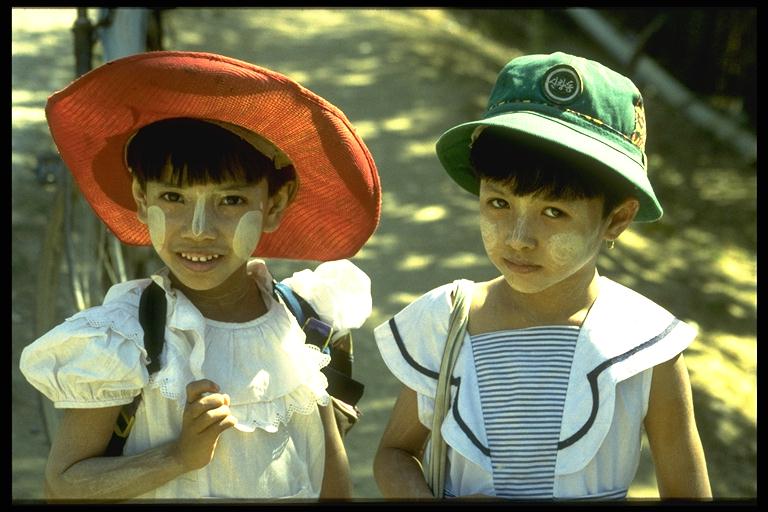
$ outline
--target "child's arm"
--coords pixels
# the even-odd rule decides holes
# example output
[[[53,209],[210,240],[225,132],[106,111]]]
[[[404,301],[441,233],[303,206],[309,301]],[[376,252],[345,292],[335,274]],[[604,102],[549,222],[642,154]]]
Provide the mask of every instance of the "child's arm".
[[[380,491],[385,498],[434,498],[424,476],[420,460],[430,430],[421,424],[418,417],[417,396],[415,391],[404,386],[395,404],[388,423],[381,440],[374,461],[374,476]]]
[[[644,423],[653,457],[660,498],[712,498],[703,448],[699,436],[694,416],[691,388],[687,368],[681,353],[674,358],[654,367],[647,414]]]
[[[349,475],[349,464],[347,454],[336,421],[332,403],[326,406],[318,406],[323,424],[325,441],[325,465],[321,490],[319,498],[342,499],[351,499],[351,485]]]
[[[184,410],[182,429],[179,439],[132,456],[102,457],[112,432],[120,406],[91,409],[67,409],[53,443],[45,472],[46,494],[50,499],[101,500],[128,499],[152,490],[186,472],[203,467],[211,461],[220,433],[237,423],[229,411],[227,395],[217,394],[218,386],[210,380],[192,381],[187,387],[187,395],[191,401]],[[206,391],[213,394],[202,396]]]

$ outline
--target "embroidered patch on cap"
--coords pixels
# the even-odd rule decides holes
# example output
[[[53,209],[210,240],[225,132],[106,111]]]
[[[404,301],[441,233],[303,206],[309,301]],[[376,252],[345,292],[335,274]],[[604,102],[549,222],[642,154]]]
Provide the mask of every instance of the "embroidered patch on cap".
[[[571,102],[577,98],[583,89],[581,78],[578,73],[573,67],[563,64],[550,68],[545,75],[542,84],[542,89],[546,98],[556,104],[566,104]]]

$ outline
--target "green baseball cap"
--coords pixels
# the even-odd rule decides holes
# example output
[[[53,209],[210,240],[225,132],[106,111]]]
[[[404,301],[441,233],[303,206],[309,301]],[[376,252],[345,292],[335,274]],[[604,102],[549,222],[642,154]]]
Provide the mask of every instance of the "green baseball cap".
[[[450,176],[462,187],[475,195],[479,194],[479,183],[472,171],[469,159],[471,144],[484,127],[492,127],[497,133],[501,130],[520,143],[552,144],[554,148],[601,163],[595,168],[612,170],[632,184],[640,205],[635,221],[650,222],[660,219],[663,211],[648,179],[645,149],[646,128],[642,96],[630,79],[594,61],[560,52],[547,55],[529,55],[516,58],[507,63],[501,71],[489,98],[487,109],[482,119],[461,124],[446,131],[435,144],[439,160]]]

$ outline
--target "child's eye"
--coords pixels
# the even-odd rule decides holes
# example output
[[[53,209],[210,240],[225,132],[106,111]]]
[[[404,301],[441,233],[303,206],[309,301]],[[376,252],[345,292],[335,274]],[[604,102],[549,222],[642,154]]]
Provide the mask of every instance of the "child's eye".
[[[552,207],[548,207],[544,209],[544,214],[549,217],[554,218],[558,218],[564,215],[564,213],[560,210],[556,208]]]
[[[169,202],[181,202],[181,195],[175,192],[165,192],[167,193],[163,193],[160,197],[165,200]]]
[[[225,196],[222,200],[222,204],[225,205],[231,206],[243,204],[246,202],[244,198],[239,196]]]
[[[498,198],[493,198],[488,201],[488,204],[492,207],[496,209],[503,209],[508,207],[509,206],[508,202],[502,199]]]

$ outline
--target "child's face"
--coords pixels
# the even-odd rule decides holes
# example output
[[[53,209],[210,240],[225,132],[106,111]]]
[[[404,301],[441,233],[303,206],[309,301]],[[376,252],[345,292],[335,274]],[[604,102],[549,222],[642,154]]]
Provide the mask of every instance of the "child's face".
[[[602,219],[603,198],[568,200],[554,200],[535,195],[515,196],[508,186],[493,181],[481,180],[479,199],[481,235],[488,257],[499,270],[511,288],[522,293],[535,293],[543,291],[581,271],[593,274],[597,255],[610,224],[610,218]]]
[[[133,189],[138,208],[137,215],[148,226],[152,243],[159,256],[178,280],[187,287],[197,290],[210,290],[220,285],[237,270],[243,268],[255,249],[263,232],[276,229],[285,206],[281,203],[284,194],[279,192],[269,199],[266,179],[254,184],[237,181],[208,183],[178,187],[173,184],[168,170],[160,181],[147,181],[145,191],[135,180]]]

